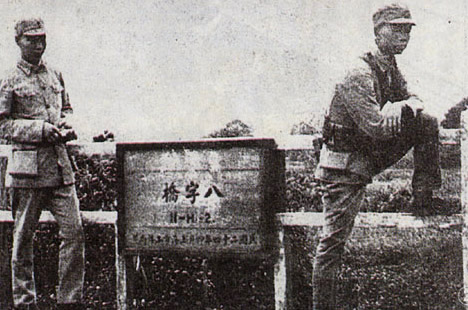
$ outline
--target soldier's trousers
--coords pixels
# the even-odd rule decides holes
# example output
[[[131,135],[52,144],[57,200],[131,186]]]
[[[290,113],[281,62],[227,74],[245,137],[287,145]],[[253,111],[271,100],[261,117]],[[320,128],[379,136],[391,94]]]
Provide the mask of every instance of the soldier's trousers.
[[[12,205],[14,221],[12,260],[12,281],[13,299],[15,306],[31,304],[36,302],[36,292],[34,274],[33,240],[42,208],[47,208],[53,214],[59,225],[59,236],[61,240],[59,252],[57,303],[73,303],[82,301],[85,262],[84,261],[84,236],[79,209],[79,204],[74,185],[49,188],[33,188],[29,189],[17,188],[12,189]]]
[[[403,113],[402,121],[403,129],[400,136],[387,141],[380,142],[372,148],[374,148],[372,153],[377,169],[376,174],[391,166],[401,159],[413,146],[414,148],[414,169],[412,183],[413,190],[431,190],[438,189],[441,185],[441,178],[439,148],[439,132],[437,119],[421,112],[416,118],[405,116],[408,113]]]
[[[313,274],[313,299],[314,309],[335,309],[335,288],[336,274],[340,265],[341,259],[345,244],[352,230],[355,218],[358,212],[365,188],[365,184],[323,183],[320,184],[324,206],[325,220],[320,241],[316,251]]]

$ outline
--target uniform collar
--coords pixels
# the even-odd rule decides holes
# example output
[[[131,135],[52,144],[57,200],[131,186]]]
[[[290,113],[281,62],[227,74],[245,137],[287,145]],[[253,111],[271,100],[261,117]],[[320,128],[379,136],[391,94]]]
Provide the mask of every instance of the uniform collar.
[[[376,61],[377,64],[383,72],[387,72],[395,68],[396,68],[396,60],[394,55],[384,55],[378,50],[374,53]]]
[[[38,73],[46,71],[46,63],[41,59],[40,63],[38,65],[34,65],[28,62],[23,59],[21,59],[18,63],[17,65],[25,74],[29,76],[30,75],[33,73]]]

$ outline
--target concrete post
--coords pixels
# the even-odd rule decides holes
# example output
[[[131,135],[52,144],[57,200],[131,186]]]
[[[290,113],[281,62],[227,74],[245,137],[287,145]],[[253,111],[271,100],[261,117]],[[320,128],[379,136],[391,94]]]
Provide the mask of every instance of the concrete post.
[[[274,278],[275,300],[275,310],[287,310],[286,295],[286,288],[287,283],[286,268],[286,259],[284,239],[284,232],[283,227],[281,221],[279,221],[278,230],[278,240],[279,254],[276,262],[274,268]]]
[[[461,119],[461,133],[460,137],[461,159],[461,200],[463,220],[462,237],[462,244],[463,266],[463,299],[466,309],[468,309],[468,139],[468,111],[464,111],[466,112],[462,112]]]

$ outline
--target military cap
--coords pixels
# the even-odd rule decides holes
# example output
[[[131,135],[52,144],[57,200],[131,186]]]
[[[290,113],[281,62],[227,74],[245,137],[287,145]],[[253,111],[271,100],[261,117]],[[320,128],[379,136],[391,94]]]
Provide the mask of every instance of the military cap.
[[[381,26],[385,24],[405,24],[416,25],[411,16],[409,9],[405,7],[398,4],[391,4],[393,5],[388,5],[376,11],[373,16],[374,29],[377,29]]]
[[[44,35],[46,34],[44,26],[44,22],[39,18],[30,18],[32,19],[27,19],[21,20],[15,25],[16,36],[19,37],[23,35],[31,36],[40,35]]]

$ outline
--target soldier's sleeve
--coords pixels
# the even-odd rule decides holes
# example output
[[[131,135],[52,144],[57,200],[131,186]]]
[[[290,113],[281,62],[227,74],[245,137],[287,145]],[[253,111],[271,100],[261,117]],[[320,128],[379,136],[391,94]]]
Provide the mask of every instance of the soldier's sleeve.
[[[0,85],[0,131],[3,140],[24,143],[38,143],[42,142],[44,120],[19,119],[13,119],[11,115],[13,104],[14,106],[14,93],[11,79],[4,79]]]
[[[74,113],[70,102],[68,93],[66,90],[65,84],[62,73],[58,72],[56,72],[57,77],[63,89],[61,95],[62,103],[61,112],[61,116],[62,118],[66,117],[67,113],[68,114]]]
[[[350,116],[359,129],[369,136],[377,140],[386,140],[394,137],[394,133],[385,124],[385,119],[380,109],[380,105],[377,100],[377,95],[374,89],[374,80],[370,70],[360,69],[353,72],[347,76],[343,84],[340,84],[337,88],[337,92],[341,97],[346,108]]]

